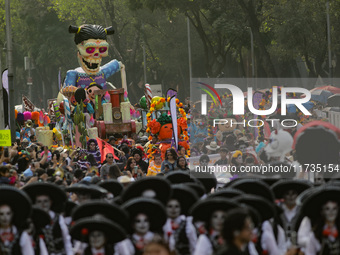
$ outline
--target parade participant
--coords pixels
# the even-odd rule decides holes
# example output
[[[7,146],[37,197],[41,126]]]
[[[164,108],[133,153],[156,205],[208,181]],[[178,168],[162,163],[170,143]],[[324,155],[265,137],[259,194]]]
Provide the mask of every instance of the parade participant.
[[[312,227],[312,231],[307,242],[305,253],[307,255],[331,255],[340,254],[340,241],[338,233],[340,228],[339,217],[340,191],[340,188],[335,186],[324,186],[326,187],[321,187],[316,191],[309,195],[304,202],[301,210],[304,215],[310,218]]]
[[[33,128],[33,124],[32,120],[28,120],[25,122],[25,126],[21,129],[20,134],[21,138],[23,139],[27,139],[28,142],[32,141],[30,139],[30,137],[33,135],[35,135],[35,129]]]
[[[76,253],[76,255],[110,255],[114,254],[114,244],[122,241],[126,237],[126,233],[122,227],[110,220],[100,215],[94,215],[96,216],[83,218],[78,220],[72,227],[70,232],[73,239],[89,244],[82,253]]]
[[[44,210],[49,214],[52,220],[43,230],[47,247],[49,254],[54,255],[58,255],[65,254],[69,255],[73,254],[71,240],[68,229],[63,216],[60,214],[63,212],[64,208],[67,198],[65,192],[58,186],[53,184],[40,182],[37,182],[24,186],[23,190],[28,194],[35,205]]]
[[[252,220],[248,211],[242,208],[243,209],[234,209],[228,212],[225,218],[222,234],[226,247],[217,252],[217,254],[230,255],[244,255],[247,247],[252,237],[252,233],[254,226]]]
[[[111,179],[103,182],[101,182],[97,185],[107,190],[107,192],[106,199],[110,201],[114,198],[119,197],[123,190],[123,185],[116,180],[115,179]]]
[[[101,162],[101,154],[96,139],[89,139],[87,143],[87,153],[88,155],[91,154],[93,155],[98,165],[99,164],[100,166]]]
[[[161,171],[164,172],[165,172],[165,166],[167,165],[169,169],[169,171],[172,171],[176,169],[177,165],[177,154],[175,150],[171,148],[170,148],[166,150],[165,157],[164,161],[162,162]]]
[[[155,176],[150,176],[150,177],[138,179],[138,180],[130,184],[123,192],[121,196],[122,201],[125,202],[133,198],[139,197],[143,197],[154,198],[160,202],[165,205],[169,199],[171,192],[171,183],[164,178],[159,177]]]
[[[204,222],[206,232],[200,234],[197,242],[195,250],[194,255],[211,255],[223,246],[222,231],[225,217],[225,213],[230,210],[234,208],[238,208],[238,204],[229,200],[222,198],[214,197],[216,198],[208,198],[198,201],[191,209],[191,213],[190,213],[193,217],[194,222],[199,221]]]
[[[197,240],[197,236],[195,227],[192,223],[192,218],[188,216],[190,207],[199,199],[195,192],[184,184],[176,184],[171,186],[172,188],[172,194],[166,206],[166,210],[168,218],[163,228],[164,236],[164,240],[168,243],[170,250],[182,255],[189,254],[189,255],[194,253]]]
[[[296,199],[298,195],[308,188],[312,187],[312,183],[302,180],[282,180],[273,184],[271,187],[276,199],[283,200],[282,203],[279,203],[279,207],[284,211],[279,215],[286,237],[286,241],[296,245],[297,241],[296,238],[297,236],[295,232],[292,236],[292,232],[298,229],[297,223],[299,217],[300,207],[296,203]],[[291,239],[294,238],[294,240]]]
[[[150,198],[136,198],[130,200],[123,204],[123,208],[129,213],[131,225],[129,233],[131,234],[128,239],[116,245],[115,251],[117,255],[136,255],[143,254],[144,249],[147,244],[153,240],[156,235],[161,234],[161,229],[166,221],[166,212],[164,207],[161,203],[154,199]]]
[[[32,207],[31,202],[28,196],[22,191],[10,186],[1,186],[0,189],[0,254],[9,255],[21,255],[34,255],[34,251],[33,249],[31,240],[27,232],[23,230],[23,228],[32,211]]]

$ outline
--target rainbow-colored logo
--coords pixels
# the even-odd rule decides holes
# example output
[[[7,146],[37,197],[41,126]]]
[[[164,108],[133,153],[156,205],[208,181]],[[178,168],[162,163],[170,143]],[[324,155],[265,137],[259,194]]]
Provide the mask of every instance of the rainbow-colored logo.
[[[206,93],[211,97],[214,102],[214,103],[217,107],[218,103],[222,106],[222,102],[220,97],[217,91],[211,86],[205,83],[201,82],[195,82],[202,85],[208,88],[209,89],[217,96],[218,100],[218,102],[211,92],[204,88],[199,87],[195,87],[199,89],[200,89]]]

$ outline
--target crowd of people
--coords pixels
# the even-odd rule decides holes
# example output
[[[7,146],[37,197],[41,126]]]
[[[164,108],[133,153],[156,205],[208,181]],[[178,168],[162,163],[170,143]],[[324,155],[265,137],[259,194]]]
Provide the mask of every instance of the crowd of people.
[[[336,178],[329,180],[325,178],[312,182],[307,170],[291,176],[272,176],[265,178],[260,175],[230,173],[223,181],[219,176],[205,171],[197,172],[194,158],[198,158],[198,166],[218,165],[247,166],[263,164],[294,164],[297,160],[304,161],[301,145],[295,145],[297,128],[274,130],[270,138],[262,136],[255,137],[249,130],[238,128],[224,131],[221,139],[211,139],[207,126],[208,120],[197,120],[192,113],[188,118],[188,127],[191,138],[191,152],[182,147],[167,149],[164,158],[158,152],[148,158],[147,151],[150,144],[158,144],[157,135],[151,138],[134,134],[131,138],[110,136],[107,142],[114,148],[114,152],[102,155],[96,139],[87,139],[87,148],[73,148],[56,145],[49,147],[37,142],[33,123],[29,119],[18,132],[17,142],[10,147],[2,147],[0,162],[0,227],[0,254],[68,254],[110,254],[121,255],[144,254],[180,254],[207,255],[211,254],[242,255],[293,255],[340,254],[340,240],[338,234],[340,228],[338,208],[340,201],[340,188]]]

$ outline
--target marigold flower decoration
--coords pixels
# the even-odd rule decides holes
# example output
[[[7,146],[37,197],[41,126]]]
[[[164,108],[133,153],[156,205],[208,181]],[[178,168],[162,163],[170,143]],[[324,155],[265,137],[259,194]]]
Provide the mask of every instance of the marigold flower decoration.
[[[164,105],[165,102],[170,102],[170,98],[169,96],[166,100],[163,96],[158,101],[151,104],[150,107],[149,112],[146,114],[147,118],[147,127],[146,132],[156,134],[159,130],[161,126],[161,125],[156,119],[152,120],[151,115],[152,117],[152,114],[159,105],[162,104]],[[189,139],[187,129],[187,119],[185,110],[183,108],[183,103],[180,102],[179,99],[176,99],[176,105],[181,116],[178,120],[178,124],[182,127],[182,135],[178,138],[186,140],[187,142]],[[153,154],[160,152],[156,149],[153,149],[153,146],[154,145],[150,144],[148,150],[148,158],[153,158]],[[150,134],[149,138],[150,142],[152,140],[152,136]],[[190,151],[191,150],[187,150],[187,154],[189,155]]]

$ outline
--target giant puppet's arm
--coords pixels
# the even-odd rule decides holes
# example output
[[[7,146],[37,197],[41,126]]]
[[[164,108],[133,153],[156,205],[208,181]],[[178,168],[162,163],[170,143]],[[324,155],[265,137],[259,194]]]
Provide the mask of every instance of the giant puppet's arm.
[[[68,72],[67,70],[66,76],[63,87],[74,86],[76,86],[77,78],[77,71],[75,70],[69,70]]]
[[[106,64],[101,68],[102,73],[103,72],[105,80],[107,79],[114,74],[119,71],[120,71],[121,67],[125,66],[120,62],[115,59]]]

